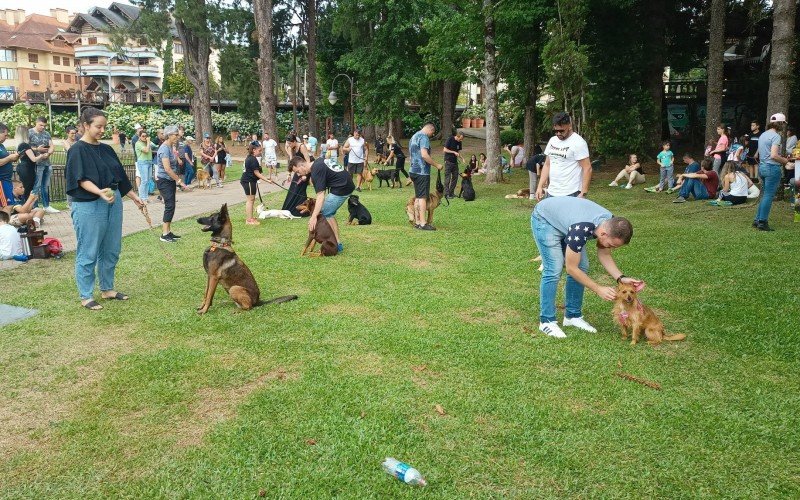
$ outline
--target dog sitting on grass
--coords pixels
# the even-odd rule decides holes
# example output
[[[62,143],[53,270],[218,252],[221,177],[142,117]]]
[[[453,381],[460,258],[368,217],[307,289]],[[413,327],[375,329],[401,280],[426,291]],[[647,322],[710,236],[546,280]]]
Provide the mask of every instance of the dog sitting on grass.
[[[326,218],[320,213],[317,217],[317,223],[314,231],[309,231],[308,238],[301,253],[301,257],[307,254],[310,256],[334,256],[338,254],[338,247],[335,235],[332,228]],[[295,208],[303,215],[312,215],[316,204],[316,199],[308,198]],[[318,242],[321,245],[320,252],[314,252],[314,248]]]
[[[371,214],[364,205],[360,203],[359,197],[355,195],[351,195],[348,200],[348,210],[349,214],[348,225],[369,225],[372,221]]]
[[[678,341],[687,338],[684,334],[667,335],[663,324],[653,311],[639,300],[638,294],[645,286],[644,282],[637,283],[620,283],[617,288],[617,297],[615,301],[613,311],[614,319],[619,323],[623,340],[629,337],[628,329],[630,329],[631,345],[635,345],[643,332],[648,343],[654,346],[659,344],[663,341]]]

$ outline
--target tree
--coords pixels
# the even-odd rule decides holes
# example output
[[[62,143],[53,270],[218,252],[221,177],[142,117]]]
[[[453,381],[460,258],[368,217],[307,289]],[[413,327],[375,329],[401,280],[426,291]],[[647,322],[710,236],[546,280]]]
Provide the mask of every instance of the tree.
[[[316,60],[317,46],[317,22],[316,18],[317,0],[306,0],[305,6],[306,14],[306,34],[307,56],[308,67],[307,71],[308,79],[307,83],[309,108],[308,117],[310,132],[314,137],[319,137],[317,114],[317,64]]]
[[[724,62],[725,22],[726,11],[725,0],[712,0],[710,10],[709,37],[709,43],[707,69],[707,87],[706,110],[705,141],[713,140],[716,136],[716,127],[721,124],[722,110],[722,103],[724,80],[723,72]]]
[[[276,101],[274,85],[273,60],[273,32],[272,28],[273,18],[273,0],[253,0],[254,12],[259,51],[259,57],[257,61],[260,85],[259,102],[261,113],[262,130],[270,134],[270,137],[276,140],[278,136],[276,120]]]
[[[770,78],[767,107],[767,117],[779,111],[788,115],[792,85],[796,68],[795,39],[795,24],[797,5],[796,0],[774,0],[772,45],[772,49],[769,74]]]
[[[486,139],[487,161],[486,183],[497,183],[502,175],[500,167],[500,138],[497,87],[498,77],[496,62],[495,28],[494,11],[497,2],[493,0],[483,0],[484,32],[484,65],[482,77],[485,95],[486,115]]]

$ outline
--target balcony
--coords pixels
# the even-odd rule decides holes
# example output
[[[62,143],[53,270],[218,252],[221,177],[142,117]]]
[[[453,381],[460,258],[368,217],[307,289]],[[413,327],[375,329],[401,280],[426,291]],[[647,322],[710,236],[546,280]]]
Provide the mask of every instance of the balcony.
[[[112,77],[146,77],[161,78],[161,67],[152,64],[148,65],[118,64],[114,63],[110,65],[105,62],[100,64],[81,64],[81,75],[88,77],[108,78],[109,72]]]
[[[97,45],[78,45],[74,47],[76,58],[101,57],[105,58],[117,55],[106,45],[101,44]],[[140,58],[138,57],[154,58],[158,57],[156,53],[152,48],[138,46],[136,47],[127,47],[123,48],[123,53],[130,58]]]

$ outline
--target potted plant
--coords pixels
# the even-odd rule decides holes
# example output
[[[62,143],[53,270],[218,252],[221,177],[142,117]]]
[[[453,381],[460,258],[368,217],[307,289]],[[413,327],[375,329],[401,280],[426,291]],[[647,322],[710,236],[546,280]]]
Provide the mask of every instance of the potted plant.
[[[469,107],[466,107],[463,111],[461,116],[461,120],[462,128],[470,128],[471,124],[471,112]]]
[[[480,128],[484,127],[485,119],[484,121],[485,111],[485,107],[482,105],[478,105],[474,107],[472,117],[471,123],[472,127],[476,128]]]

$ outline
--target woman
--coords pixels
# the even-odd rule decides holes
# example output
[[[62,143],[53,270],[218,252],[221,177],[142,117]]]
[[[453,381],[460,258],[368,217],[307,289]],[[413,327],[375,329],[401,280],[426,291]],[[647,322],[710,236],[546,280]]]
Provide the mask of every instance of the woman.
[[[216,164],[216,154],[215,147],[210,138],[210,134],[206,132],[204,135],[203,141],[200,148],[201,162],[205,171],[213,178],[215,182],[219,185],[219,173]]]
[[[71,146],[77,142],[76,136],[77,132],[76,128],[70,125],[66,130],[66,137],[63,142],[63,145],[65,152],[69,150]]]
[[[20,162],[17,167],[17,173],[20,181],[22,182],[24,190],[23,200],[27,200],[33,190],[36,179],[36,163],[46,157],[47,153],[36,154],[29,144],[28,128],[23,126],[18,126],[16,132],[16,137],[19,141],[17,151],[20,157]]]
[[[140,130],[137,142],[134,147],[136,159],[136,179],[138,190],[138,197],[148,204],[149,190],[149,186],[152,176],[152,151],[149,136],[146,131]]]
[[[247,148],[248,154],[244,163],[244,171],[241,177],[240,182],[244,190],[246,197],[246,224],[251,225],[259,225],[260,223],[257,219],[253,217],[253,210],[255,198],[257,191],[257,183],[258,179],[269,181],[263,174],[261,166],[258,159],[262,152],[262,147],[260,142],[256,140],[250,143]]]
[[[629,157],[629,161],[616,177],[608,186],[613,187],[619,186],[618,183],[624,179],[628,179],[624,189],[631,189],[633,185],[640,184],[645,182],[645,177],[643,173],[643,170],[638,160],[638,156],[632,153]]]
[[[478,162],[477,158],[475,154],[472,154],[470,158],[469,163],[470,174],[474,174],[478,169]]]
[[[477,173],[480,174],[485,174],[486,172],[488,159],[485,153],[480,153],[479,156],[479,164],[480,166]]]
[[[709,152],[713,157],[713,169],[721,180],[721,170],[723,163],[723,158],[727,159],[727,154],[730,144],[728,128],[724,124],[720,124],[717,128],[716,131],[719,136],[719,138],[713,151]]]
[[[161,242],[174,243],[180,237],[171,232],[171,224],[175,210],[175,200],[177,188],[187,188],[178,172],[175,150],[178,140],[178,127],[172,125],[164,128],[164,140],[157,151],[156,172],[156,184],[164,204],[164,210],[162,222],[162,231]]]
[[[216,139],[214,149],[215,164],[219,176],[215,178],[217,187],[221,188],[225,178],[226,162],[228,152],[222,136],[218,136]]]
[[[309,213],[302,214],[295,208],[307,199],[307,194],[308,180],[305,176],[301,176],[293,172],[290,164],[288,167],[288,174],[291,179],[290,185],[286,197],[282,206],[282,210],[289,210],[294,216],[303,217],[310,215]]]
[[[72,197],[71,215],[77,239],[77,248],[75,262],[75,277],[82,307],[95,311],[104,308],[93,299],[96,268],[102,298],[109,300],[128,300],[128,296],[117,291],[114,286],[114,276],[121,249],[123,206],[122,196],[127,196],[141,209],[144,205],[134,191],[122,165],[112,147],[99,142],[105,131],[107,121],[104,113],[90,106],[82,111],[81,118],[85,131],[80,141],[73,145],[67,153],[65,177],[67,194]]]
[[[409,174],[404,167],[406,157],[399,142],[395,141],[393,135],[387,136],[388,156],[386,160],[386,164],[391,164],[392,161],[395,161],[395,169],[397,173],[397,179],[400,180],[400,173],[403,173],[407,179],[406,183],[407,187],[411,182]]]
[[[505,147],[505,151],[509,152],[511,163],[512,168],[520,168],[524,165],[525,159],[525,154],[523,144],[524,143],[520,142],[511,147],[507,146]]]
[[[12,180],[14,167],[13,163],[18,160],[20,156],[18,152],[9,153],[3,144],[8,135],[8,126],[4,123],[0,123],[0,188],[2,188],[2,195],[0,195],[0,207],[5,207],[7,204],[7,199],[13,196],[13,189]]]
[[[719,201],[729,202],[733,205],[738,205],[746,202],[749,189],[753,184],[749,177],[731,164],[730,166],[731,170],[726,174],[723,180],[723,188],[719,196]]]

